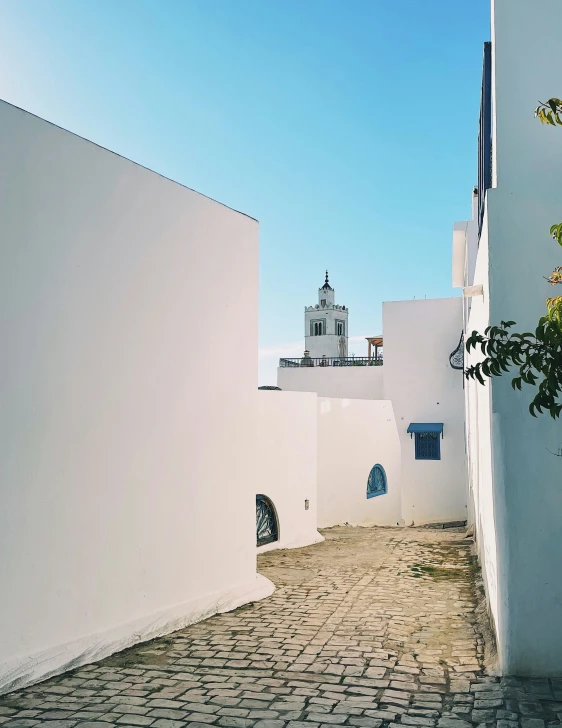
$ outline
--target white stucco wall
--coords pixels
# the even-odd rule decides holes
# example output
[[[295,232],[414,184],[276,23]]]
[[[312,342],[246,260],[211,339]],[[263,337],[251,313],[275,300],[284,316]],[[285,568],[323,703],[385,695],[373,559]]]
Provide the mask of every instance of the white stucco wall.
[[[2,342],[0,389],[0,614],[0,689],[9,689],[106,654],[271,592],[271,585],[255,572],[255,487],[247,476],[256,441],[258,226],[256,221],[7,104],[0,101],[0,334]],[[234,352],[226,377],[223,358],[216,356],[218,325],[221,349]],[[220,292],[236,282],[236,308],[232,307]]]
[[[277,514],[280,540],[257,548],[259,552],[279,548],[294,548],[308,545],[324,540],[317,530],[317,396],[311,393],[260,391],[258,411],[258,439],[256,451],[257,469],[257,492],[268,497],[274,505]],[[309,509],[305,510],[305,503],[308,499]]]
[[[469,501],[475,540],[492,621],[496,632],[503,621],[499,610],[497,530],[493,483],[493,460],[492,455],[493,443],[491,397],[492,382],[483,387],[473,380],[465,380],[467,457],[468,467]],[[489,324],[489,300],[488,218],[485,214],[479,245],[474,239],[468,239],[478,249],[474,271],[467,270],[467,285],[483,285],[483,295],[472,297],[470,301],[471,307],[466,326],[467,338],[474,330],[483,332]],[[465,354],[465,363],[468,367],[483,359],[483,354],[479,348]],[[502,645],[499,645],[501,659]]]
[[[392,403],[385,401],[371,401],[352,399],[318,398],[318,520],[319,528],[348,523],[354,525],[401,525],[401,479],[400,444],[393,412]],[[387,477],[388,493],[367,499],[366,494],[368,476],[373,466],[378,463],[383,466]]]
[[[321,358],[324,356],[328,358],[334,358],[343,356],[347,356],[347,337],[339,337],[335,335],[325,334],[327,335],[315,336],[305,336],[305,350],[308,350],[311,358]],[[335,327],[334,317],[330,317],[330,311],[325,311],[323,315],[313,316],[313,320],[318,321],[324,319],[328,328]]]
[[[544,298],[555,293],[542,278],[561,262],[560,248],[548,236],[549,225],[562,221],[562,198],[557,181],[562,160],[562,131],[543,126],[532,117],[537,101],[560,95],[560,63],[547,61],[537,50],[537,37],[542,48],[557,48],[562,20],[562,4],[557,0],[495,0],[493,7],[493,56],[495,119],[494,147],[498,189],[489,190],[487,203],[490,268],[490,321],[515,320],[519,331],[532,331],[545,309]],[[494,501],[497,535],[499,610],[498,640],[502,658],[502,669],[509,674],[559,675],[562,671],[562,580],[558,577],[562,555],[562,533],[560,527],[562,496],[560,459],[547,452],[556,452],[562,443],[562,425],[547,415],[533,419],[526,410],[534,390],[525,386],[522,393],[514,392],[506,375],[492,384]]]
[[[373,463],[363,475],[364,463],[336,462],[339,455],[337,448],[328,461],[336,474],[326,484],[319,475],[319,525],[324,526],[342,522],[375,523],[390,525],[434,523],[467,519],[467,480],[464,429],[464,397],[462,372],[450,368],[449,355],[458,345],[463,326],[463,304],[460,298],[383,303],[385,359],[382,367],[279,367],[277,383],[284,391],[316,392],[321,397],[345,399],[347,410],[341,424],[355,437],[354,454],[364,447],[362,458],[369,460],[373,441],[387,441],[389,424],[385,418],[376,421],[381,425],[380,432],[374,429],[375,421],[371,419],[364,430],[362,419],[365,412],[372,412],[364,405],[350,406],[360,400],[370,400],[378,406],[390,407],[393,424],[391,429],[398,437],[396,453],[401,462],[401,478],[394,480],[394,491],[402,489],[400,499],[387,508],[370,504],[365,509],[363,484]],[[406,431],[410,422],[444,422],[445,436],[441,443],[441,461],[419,461],[414,458],[414,443]],[[342,493],[340,486],[343,470],[351,466],[356,487]],[[319,454],[326,434],[319,423]],[[340,405],[326,405],[326,409],[339,411]]]
[[[384,366],[348,366],[344,367],[278,367],[277,384],[284,391],[316,392],[320,397],[339,397],[357,399],[384,399],[383,374]]]
[[[464,397],[462,372],[451,369],[448,356],[457,347],[462,330],[462,298],[388,302],[383,304],[383,318],[385,353],[384,374],[385,398],[392,401],[402,452],[402,515],[407,525],[446,521],[463,520],[467,518],[467,495],[464,429]],[[444,422],[444,436],[441,442],[441,460],[435,461],[415,460],[414,441],[406,431],[410,423],[427,423]]]

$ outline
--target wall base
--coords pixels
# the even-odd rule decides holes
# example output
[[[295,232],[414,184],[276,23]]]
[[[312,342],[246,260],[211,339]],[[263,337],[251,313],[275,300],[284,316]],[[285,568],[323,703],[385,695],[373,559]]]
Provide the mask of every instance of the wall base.
[[[406,525],[404,520],[388,522],[383,519],[378,522],[360,522],[339,520],[334,522],[324,522],[318,525],[320,529],[328,529],[336,527],[368,528],[394,528],[403,527]]]
[[[220,592],[207,595],[133,621],[110,630],[99,633],[36,653],[12,660],[0,665],[0,694],[14,691],[86,664],[92,663],[135,645],[170,633],[219,613],[227,612],[245,604],[263,599],[271,595],[275,589],[274,583],[258,573],[251,582]]]
[[[464,520],[458,519],[441,520],[435,521],[431,520],[427,521],[423,521],[414,523],[414,527],[422,527],[428,529],[437,529],[464,528],[467,526],[467,522],[466,517]]]
[[[267,552],[273,550],[279,550],[300,548],[319,543],[325,540],[324,536],[317,532],[316,532],[310,536],[300,537],[287,543],[281,542],[273,542],[257,548],[257,552],[258,554]]]

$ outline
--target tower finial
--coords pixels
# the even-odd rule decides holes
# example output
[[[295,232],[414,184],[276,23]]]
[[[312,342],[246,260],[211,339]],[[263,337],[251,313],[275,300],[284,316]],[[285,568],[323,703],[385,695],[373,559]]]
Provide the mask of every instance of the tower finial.
[[[333,290],[330,285],[329,282],[329,277],[328,270],[326,270],[326,273],[325,280],[324,284],[320,290],[325,291],[331,291]]]

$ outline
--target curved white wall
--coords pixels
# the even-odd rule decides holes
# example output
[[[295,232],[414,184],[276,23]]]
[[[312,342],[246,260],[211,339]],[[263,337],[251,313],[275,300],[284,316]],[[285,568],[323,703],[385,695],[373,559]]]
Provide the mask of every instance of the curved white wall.
[[[247,469],[255,449],[257,361],[258,224],[245,216],[14,107],[0,101],[0,334],[2,342],[0,389],[0,585],[0,690],[30,682],[72,663],[85,662],[267,592],[255,585],[255,490]],[[234,310],[219,292],[237,283],[237,304]],[[224,359],[216,355],[219,329],[221,350],[234,352],[225,378]]]
[[[317,530],[317,395],[309,393],[266,391],[258,392],[258,438],[256,451],[257,483],[256,487],[258,492],[270,498],[276,509],[279,525],[279,541],[259,547],[258,552],[279,548],[294,548],[308,545],[324,540]],[[308,510],[304,507],[308,500]]]

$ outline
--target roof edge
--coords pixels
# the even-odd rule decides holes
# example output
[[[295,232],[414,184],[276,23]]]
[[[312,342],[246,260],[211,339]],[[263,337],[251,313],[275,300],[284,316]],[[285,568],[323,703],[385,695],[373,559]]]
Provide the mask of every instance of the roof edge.
[[[0,103],[5,104],[45,123],[101,149],[143,169],[148,171],[164,179],[180,186],[188,190],[228,209],[252,220],[259,224],[259,220],[245,213],[215,199],[161,173],[120,154],[78,134],[18,106],[0,98]]]

